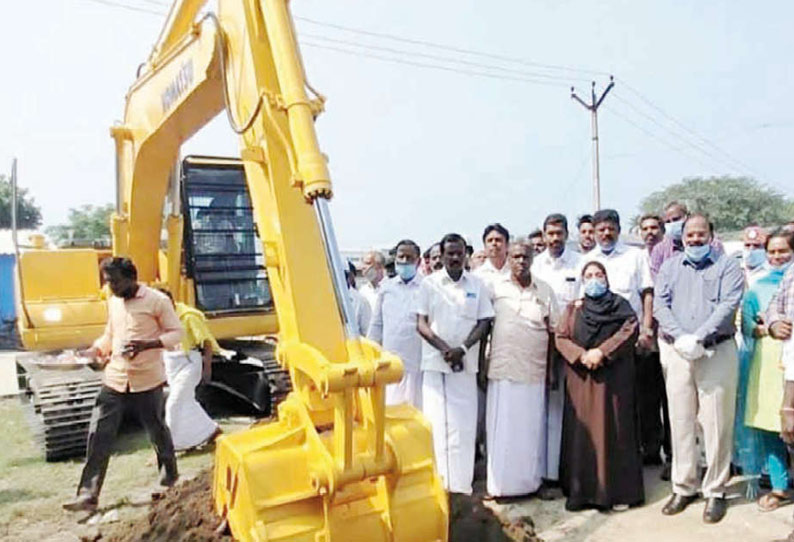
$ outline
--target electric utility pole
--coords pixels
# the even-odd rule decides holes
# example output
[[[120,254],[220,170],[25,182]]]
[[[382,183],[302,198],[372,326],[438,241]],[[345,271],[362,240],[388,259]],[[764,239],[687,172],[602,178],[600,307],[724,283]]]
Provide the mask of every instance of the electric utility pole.
[[[601,209],[600,194],[599,148],[598,135],[598,122],[597,115],[598,109],[609,92],[614,86],[614,78],[610,75],[610,82],[598,100],[596,97],[595,87],[596,83],[593,80],[591,90],[591,103],[589,104],[576,95],[574,87],[571,87],[571,98],[580,103],[583,107],[591,112],[591,119],[593,150],[593,195],[594,211]]]

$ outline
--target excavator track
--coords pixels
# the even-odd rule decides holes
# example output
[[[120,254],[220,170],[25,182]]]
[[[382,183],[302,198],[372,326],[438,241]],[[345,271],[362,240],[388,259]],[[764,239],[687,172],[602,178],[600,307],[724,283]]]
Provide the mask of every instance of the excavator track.
[[[53,368],[51,363],[46,363],[50,357],[31,354],[19,356],[17,360],[18,377],[23,391],[22,400],[27,407],[27,416],[33,432],[35,441],[39,444],[46,461],[56,461],[80,456],[85,454],[91,414],[97,396],[101,388],[101,374],[85,366],[66,366],[59,368]]]

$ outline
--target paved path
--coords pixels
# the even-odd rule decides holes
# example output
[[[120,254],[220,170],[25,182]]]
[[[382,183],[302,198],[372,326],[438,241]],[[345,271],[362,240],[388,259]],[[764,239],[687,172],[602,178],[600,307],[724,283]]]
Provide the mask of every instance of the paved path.
[[[772,513],[760,513],[755,503],[743,499],[745,484],[737,481],[730,488],[735,491],[726,518],[717,525],[708,525],[702,522],[703,501],[697,501],[681,514],[673,517],[662,516],[661,509],[669,496],[670,484],[659,480],[659,468],[647,468],[645,472],[646,505],[626,512],[604,514],[594,511],[571,513],[564,511],[564,500],[545,502],[534,499],[519,503],[492,506],[499,515],[509,517],[528,516],[533,519],[538,535],[546,542],[678,542],[682,541],[703,542],[769,542],[783,538],[794,529],[792,518],[794,506],[784,507]]]

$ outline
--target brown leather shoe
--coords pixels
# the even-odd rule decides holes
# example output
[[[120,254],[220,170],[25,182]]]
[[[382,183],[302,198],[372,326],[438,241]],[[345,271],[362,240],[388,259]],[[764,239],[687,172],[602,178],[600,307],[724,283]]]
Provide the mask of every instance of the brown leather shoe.
[[[97,507],[97,499],[91,495],[86,493],[82,493],[72,500],[62,504],[63,509],[71,512],[84,511],[94,511]]]
[[[717,523],[723,519],[727,510],[727,501],[725,498],[711,497],[707,501],[703,514],[703,519],[705,523],[713,524]]]
[[[689,496],[673,494],[663,508],[662,513],[669,516],[678,514],[684,511],[688,505],[695,501],[698,497],[694,495]]]

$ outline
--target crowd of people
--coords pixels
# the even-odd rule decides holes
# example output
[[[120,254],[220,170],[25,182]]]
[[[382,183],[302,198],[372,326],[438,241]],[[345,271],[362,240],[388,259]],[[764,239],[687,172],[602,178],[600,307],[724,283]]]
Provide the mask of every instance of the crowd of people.
[[[415,241],[403,239],[394,246],[394,276],[387,277],[384,254],[373,250],[362,259],[360,296],[355,290],[354,267],[349,280],[359,331],[401,357],[406,367],[403,380],[386,388],[387,404],[410,403],[423,412],[432,426],[435,460],[444,485],[450,493],[471,494],[476,457],[485,459],[487,498],[506,499],[536,495],[544,500],[565,495],[567,509],[621,510],[644,503],[643,465],[661,465],[661,477],[672,482],[671,494],[661,512],[675,516],[702,495],[704,522],[717,523],[727,514],[726,486],[734,473],[747,476],[749,495],[755,495],[768,477],[771,489],[758,500],[759,510],[769,511],[789,502],[788,445],[794,445],[794,342],[791,338],[794,315],[794,221],[771,231],[752,225],[744,231],[742,258],[727,253],[707,215],[689,212],[684,204],[672,202],[659,214],[642,215],[637,225],[642,244],[625,243],[619,213],[608,208],[577,218],[575,241],[569,239],[569,223],[563,214],[549,214],[540,230],[516,239],[500,223],[489,224],[482,233],[482,250],[474,250],[461,235],[449,233],[422,253]]]
[[[753,225],[744,230],[742,259],[727,254],[708,218],[673,201],[659,214],[639,218],[640,247],[624,242],[619,213],[608,208],[578,218],[576,241],[571,240],[565,215],[549,214],[538,232],[515,238],[498,222],[484,227],[481,250],[474,250],[461,235],[450,233],[423,252],[413,240],[401,239],[392,252],[394,273],[387,273],[385,255],[375,250],[363,257],[359,289],[353,265],[347,271],[353,317],[358,331],[402,358],[405,369],[402,381],[386,387],[387,404],[408,403],[423,411],[432,428],[435,461],[444,486],[451,493],[471,494],[477,456],[485,461],[487,497],[501,499],[530,496],[551,499],[566,496],[566,509],[621,510],[644,503],[643,465],[662,465],[661,476],[673,486],[662,513],[677,515],[701,495],[706,499],[703,521],[716,524],[727,514],[726,487],[733,473],[749,478],[748,495],[755,497],[765,484],[770,488],[757,500],[760,511],[772,511],[789,502],[789,460],[794,444],[794,221],[770,231]],[[195,386],[209,374],[211,357],[219,348],[200,313],[139,282],[134,264],[124,257],[105,260],[100,271],[111,292],[108,323],[103,335],[82,355],[103,361],[104,381],[92,416],[86,462],[75,499],[64,505],[67,510],[95,509],[122,414],[127,408],[137,412],[155,448],[162,486],[171,486],[178,478],[175,452],[214,440],[220,430],[195,401]],[[162,387],[167,381],[171,390],[167,402]]]

